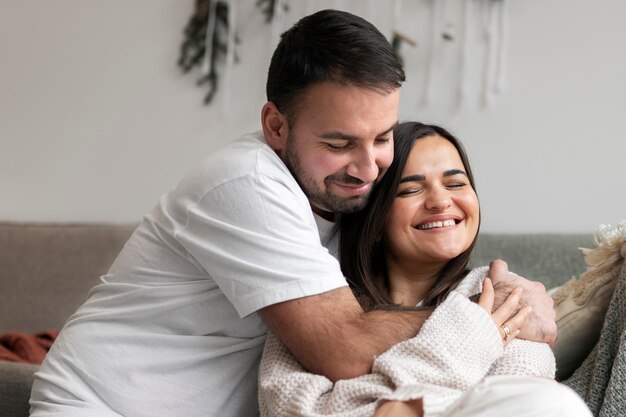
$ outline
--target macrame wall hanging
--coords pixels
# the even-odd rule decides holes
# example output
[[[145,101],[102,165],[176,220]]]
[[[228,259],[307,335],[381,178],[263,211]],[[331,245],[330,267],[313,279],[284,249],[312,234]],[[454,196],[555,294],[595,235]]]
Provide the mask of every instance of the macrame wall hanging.
[[[504,91],[507,20],[507,0],[395,0],[384,3],[368,0],[364,17],[380,28],[391,27],[390,41],[403,64],[414,95],[418,97],[416,107],[430,107],[444,95],[459,108],[472,101],[487,105]],[[222,95],[223,105],[228,108],[230,100],[230,89],[233,67],[238,60],[236,48],[240,41],[236,31],[238,7],[252,3],[241,0],[196,0],[194,12],[185,29],[178,64],[184,74],[198,68],[201,72],[196,84],[206,89],[204,104],[211,104],[221,84],[224,88]],[[282,32],[287,29],[285,20],[293,5],[303,5],[302,15],[315,12],[319,6],[316,1],[256,0],[255,6],[270,26],[269,35],[277,42]],[[333,8],[350,11],[351,1],[335,0]],[[389,8],[388,13],[380,13],[380,7]],[[276,43],[271,43],[270,55]],[[388,21],[380,21],[384,16]],[[412,80],[422,80],[418,84]]]
[[[422,2],[419,8],[413,8],[409,13],[397,12],[394,29],[395,33],[402,33],[404,38],[414,39],[418,47],[412,52],[417,58],[412,60],[406,59],[405,69],[408,78],[413,77],[422,81],[417,92],[417,107],[432,107],[446,100],[456,108],[461,108],[472,103],[476,103],[483,107],[493,102],[505,89],[505,66],[507,35],[507,0],[427,0]],[[415,19],[420,19],[424,24],[415,24]]]

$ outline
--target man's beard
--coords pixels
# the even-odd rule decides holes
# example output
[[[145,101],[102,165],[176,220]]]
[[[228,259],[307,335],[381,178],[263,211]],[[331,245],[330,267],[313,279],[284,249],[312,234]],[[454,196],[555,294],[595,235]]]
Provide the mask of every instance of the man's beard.
[[[331,183],[336,182],[344,184],[362,184],[362,181],[345,173],[339,173],[328,176],[324,179],[325,191],[318,186],[313,178],[306,174],[301,165],[297,154],[292,145],[293,138],[289,136],[286,148],[286,165],[308,198],[311,205],[326,211],[336,213],[352,213],[363,209],[367,204],[371,191],[358,196],[338,196],[331,193],[330,188]]]

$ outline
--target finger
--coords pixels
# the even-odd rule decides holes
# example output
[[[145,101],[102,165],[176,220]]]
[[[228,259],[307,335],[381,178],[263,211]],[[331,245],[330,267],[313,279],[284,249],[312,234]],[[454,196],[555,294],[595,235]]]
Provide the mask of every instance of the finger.
[[[492,319],[497,323],[503,323],[516,313],[518,311],[519,307],[520,298],[522,291],[521,287],[516,287],[508,296],[504,302],[497,308],[493,311],[492,315]]]
[[[490,314],[491,314],[493,308],[494,300],[495,295],[493,285],[490,278],[486,277],[483,282],[482,292],[477,303]]]
[[[511,341],[516,338],[520,334],[520,330],[510,330],[508,334],[507,335],[504,331],[504,326],[500,328],[500,333],[502,337],[503,343],[507,343]]]
[[[499,326],[498,330],[503,341],[503,342],[507,342],[511,336],[513,332],[510,328],[506,323],[503,323],[503,324]]]
[[[489,267],[488,276],[491,277],[495,284],[501,280],[503,280],[509,275],[508,266],[506,262],[500,259],[496,259],[491,261]]]
[[[501,325],[499,330],[502,338],[505,343],[517,337],[520,333],[522,327],[526,322],[532,309],[531,307],[525,307],[521,309],[514,315]]]
[[[514,329],[518,330],[522,328],[529,316],[532,309],[530,306],[526,306],[518,311],[516,314],[506,321],[506,323],[510,329]]]

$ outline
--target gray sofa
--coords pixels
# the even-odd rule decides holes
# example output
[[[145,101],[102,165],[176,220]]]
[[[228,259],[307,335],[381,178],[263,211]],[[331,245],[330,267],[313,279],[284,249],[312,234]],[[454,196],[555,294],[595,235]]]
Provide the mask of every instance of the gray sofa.
[[[15,331],[33,333],[52,328],[59,329],[72,312],[84,301],[90,288],[98,282],[99,276],[105,273],[134,229],[135,225],[95,224],[59,224],[0,222],[0,333]],[[472,261],[475,266],[488,264],[489,260],[498,257],[508,261],[510,269],[524,276],[542,281],[548,289],[559,285],[585,270],[585,263],[578,247],[593,247],[592,233],[586,234],[482,234],[479,238]],[[0,416],[19,417],[28,415],[28,399],[36,365],[0,362]]]

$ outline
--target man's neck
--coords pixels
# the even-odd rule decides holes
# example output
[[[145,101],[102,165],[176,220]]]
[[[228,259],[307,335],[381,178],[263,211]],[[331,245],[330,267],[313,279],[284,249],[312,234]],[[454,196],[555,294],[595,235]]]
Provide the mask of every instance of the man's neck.
[[[312,211],[319,216],[328,221],[332,222],[336,222],[338,219],[339,214],[337,213],[326,211],[311,205]]]

